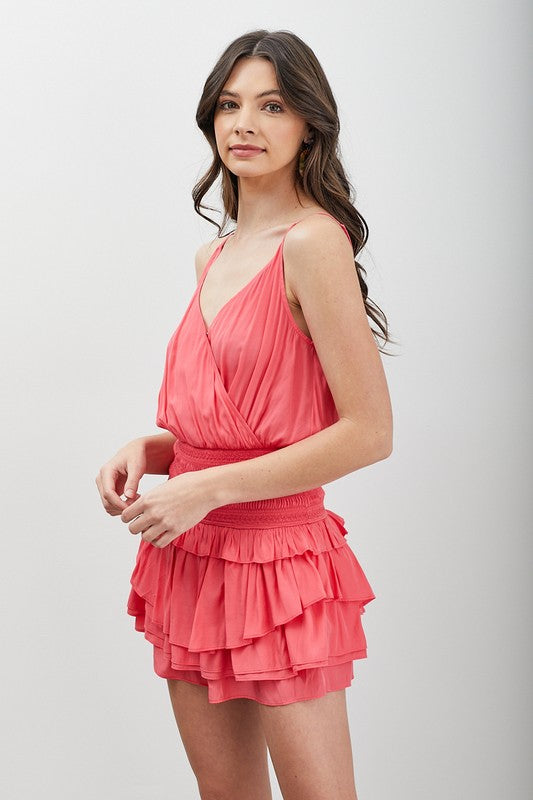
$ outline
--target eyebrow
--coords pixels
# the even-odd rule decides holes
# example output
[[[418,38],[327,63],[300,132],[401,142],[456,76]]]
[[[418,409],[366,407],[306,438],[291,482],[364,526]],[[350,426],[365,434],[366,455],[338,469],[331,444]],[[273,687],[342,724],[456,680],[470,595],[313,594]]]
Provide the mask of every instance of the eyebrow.
[[[256,94],[256,99],[269,95],[276,94],[281,96],[281,92],[277,89],[271,89],[263,92],[257,95]],[[220,95],[226,95],[234,97],[239,97],[240,95],[238,93],[223,89],[220,93]]]

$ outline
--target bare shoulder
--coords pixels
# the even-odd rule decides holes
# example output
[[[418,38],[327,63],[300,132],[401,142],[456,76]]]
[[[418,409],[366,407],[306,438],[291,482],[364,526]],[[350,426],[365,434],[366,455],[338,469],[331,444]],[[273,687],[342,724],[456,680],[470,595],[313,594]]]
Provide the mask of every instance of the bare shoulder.
[[[379,443],[381,458],[391,453],[392,412],[383,366],[374,336],[370,327],[362,294],[351,244],[339,222],[324,215],[313,215],[288,230],[284,260],[298,304],[306,321],[315,350],[334,400],[339,417],[351,420],[362,433],[369,430]]]
[[[314,283],[315,287],[339,279],[341,283],[355,276],[354,255],[352,245],[341,225],[330,216],[323,214],[311,214],[288,231],[284,245],[283,255],[288,293],[296,303],[306,284]]]
[[[214,239],[201,245],[198,249],[195,255],[195,267],[197,282],[198,283],[208,261],[211,256],[217,247],[225,237],[215,237]]]

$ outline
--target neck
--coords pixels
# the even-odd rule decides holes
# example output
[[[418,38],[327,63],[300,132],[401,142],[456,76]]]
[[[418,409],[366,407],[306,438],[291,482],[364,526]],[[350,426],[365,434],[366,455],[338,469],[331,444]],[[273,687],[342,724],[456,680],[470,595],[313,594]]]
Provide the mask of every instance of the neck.
[[[295,216],[298,212],[315,205],[314,201],[301,193],[297,193],[292,181],[287,180],[283,181],[278,173],[251,178],[239,177],[238,182],[239,201],[236,228],[233,238],[243,239],[263,231],[282,226],[293,221]]]

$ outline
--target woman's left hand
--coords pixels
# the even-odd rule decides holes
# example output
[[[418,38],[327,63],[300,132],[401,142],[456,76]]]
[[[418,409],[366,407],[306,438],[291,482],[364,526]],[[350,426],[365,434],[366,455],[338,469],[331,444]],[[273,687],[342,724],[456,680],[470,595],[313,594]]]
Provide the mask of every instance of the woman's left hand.
[[[128,528],[132,534],[142,533],[142,539],[158,547],[164,547],[180,535],[203,519],[215,506],[208,490],[205,478],[202,474],[205,470],[181,473],[169,479],[164,483],[146,492],[121,513],[122,522],[131,523]]]

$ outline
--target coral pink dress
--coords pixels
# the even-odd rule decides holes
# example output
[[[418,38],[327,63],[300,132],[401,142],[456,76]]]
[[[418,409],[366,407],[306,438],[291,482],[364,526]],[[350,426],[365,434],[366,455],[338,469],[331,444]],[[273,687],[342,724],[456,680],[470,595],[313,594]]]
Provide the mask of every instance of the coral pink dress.
[[[140,540],[126,612],[135,617],[135,626],[153,646],[155,673],[163,678],[179,679],[208,687],[208,702],[216,703],[239,697],[270,705],[280,705],[321,696],[349,686],[354,676],[353,660],[367,657],[367,646],[361,620],[365,605],[376,597],[347,541],[343,518],[324,507],[324,489],[320,488],[276,498],[223,505],[211,511],[199,522],[162,549]],[[339,418],[312,340],[295,324],[285,293],[283,261],[284,236],[271,260],[220,310],[208,329],[201,314],[199,296],[205,277],[229,237],[224,238],[211,255],[183,317],[168,343],[156,423],[176,436],[169,480],[180,473],[255,457],[296,442],[334,423]]]

